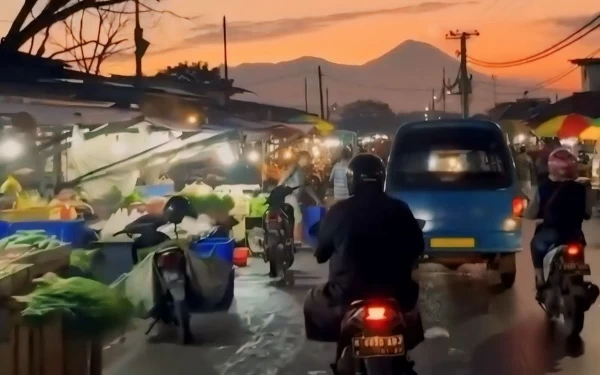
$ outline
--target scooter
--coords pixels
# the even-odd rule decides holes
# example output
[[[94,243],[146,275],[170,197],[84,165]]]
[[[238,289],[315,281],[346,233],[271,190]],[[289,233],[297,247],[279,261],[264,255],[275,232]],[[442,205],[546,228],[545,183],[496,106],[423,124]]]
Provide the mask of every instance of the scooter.
[[[294,284],[293,274],[288,271],[294,261],[294,255],[296,251],[294,239],[294,230],[295,220],[293,207],[285,202],[285,198],[301,186],[295,187],[279,186],[272,190],[266,202],[268,208],[263,216],[262,233],[262,239],[258,239],[258,247],[251,247],[252,252],[261,256],[265,263],[269,263],[269,276],[272,278],[280,278],[290,285]]]
[[[183,249],[169,241],[169,236],[157,230],[161,223],[166,224],[162,218],[157,216],[143,217],[113,235],[125,234],[132,239],[135,234],[140,235],[135,239],[132,249],[132,263],[137,264],[137,250],[142,244],[147,247],[166,243],[153,254],[153,287],[159,291],[160,296],[149,314],[152,321],[145,334],[149,334],[158,322],[177,327],[178,341],[185,346],[193,341],[193,336],[190,329],[190,312],[213,312],[228,311],[233,302],[234,296],[234,283],[235,273],[233,265],[227,275],[227,285],[222,298],[216,305],[206,307],[202,298],[193,287],[188,270],[188,255]],[[218,227],[206,236],[192,238],[191,242],[201,241],[221,231]],[[177,226],[174,232],[177,233]],[[139,244],[136,247],[136,240]]]
[[[341,334],[337,343],[336,356],[335,360],[331,367],[335,375],[417,375],[413,368],[415,363],[407,357],[405,335],[409,329],[406,315],[401,309],[396,300],[392,298],[379,298],[354,301],[346,311],[341,326]],[[317,223],[308,230],[311,235],[318,235],[321,223]],[[422,229],[425,225],[425,221],[417,219]]]
[[[592,273],[589,265],[585,263],[583,240],[571,243],[554,245],[544,258],[543,265],[543,280],[545,284],[538,302],[546,313],[548,318],[555,319],[563,316],[565,328],[570,337],[577,337],[584,327],[584,314],[594,304],[600,293],[600,289],[595,285],[583,279]]]

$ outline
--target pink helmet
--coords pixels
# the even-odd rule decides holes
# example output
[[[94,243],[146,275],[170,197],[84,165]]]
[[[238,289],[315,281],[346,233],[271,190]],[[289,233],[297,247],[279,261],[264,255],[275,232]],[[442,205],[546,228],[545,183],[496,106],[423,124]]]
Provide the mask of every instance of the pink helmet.
[[[560,147],[550,153],[548,160],[548,168],[550,179],[554,181],[558,181],[573,180],[577,178],[578,172],[577,168],[578,164],[577,158],[568,149]]]

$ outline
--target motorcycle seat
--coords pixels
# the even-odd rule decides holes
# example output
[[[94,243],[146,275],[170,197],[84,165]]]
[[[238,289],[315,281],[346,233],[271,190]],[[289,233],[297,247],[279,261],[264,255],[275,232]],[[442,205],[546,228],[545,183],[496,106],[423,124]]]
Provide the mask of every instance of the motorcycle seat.
[[[395,305],[397,304],[397,302],[395,298],[387,298],[383,299],[377,299],[359,300],[353,301],[350,305],[351,308],[361,307],[362,306],[368,302],[378,302],[376,301],[391,303]]]

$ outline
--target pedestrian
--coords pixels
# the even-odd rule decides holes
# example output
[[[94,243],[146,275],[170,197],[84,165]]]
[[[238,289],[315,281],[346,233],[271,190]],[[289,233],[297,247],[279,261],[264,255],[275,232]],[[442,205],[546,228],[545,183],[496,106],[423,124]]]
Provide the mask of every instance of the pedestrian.
[[[534,172],[534,164],[530,156],[528,155],[526,145],[520,145],[517,156],[515,157],[515,161],[517,169],[517,172],[521,186],[521,188],[525,195],[530,199],[532,198],[532,175]]]
[[[303,237],[302,224],[302,219],[303,217],[299,199],[303,191],[310,195],[317,205],[321,203],[312,187],[307,186],[306,171],[310,166],[311,162],[311,155],[306,151],[301,151],[298,155],[296,161],[283,175],[278,184],[278,186],[286,186],[294,188],[299,187],[291,194],[286,197],[285,202],[292,206],[294,211],[294,221],[295,225],[294,230],[294,238],[297,242],[301,242]]]
[[[334,201],[336,202],[340,200],[348,198],[349,194],[347,180],[347,170],[350,160],[352,156],[352,152],[350,148],[344,147],[341,152],[341,157],[339,161],[333,166],[332,171],[330,175],[330,181],[333,185],[333,191]]]

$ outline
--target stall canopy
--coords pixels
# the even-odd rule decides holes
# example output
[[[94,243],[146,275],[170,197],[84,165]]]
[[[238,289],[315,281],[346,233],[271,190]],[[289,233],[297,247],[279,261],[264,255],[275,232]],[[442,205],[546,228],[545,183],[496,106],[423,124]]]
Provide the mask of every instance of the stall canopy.
[[[589,91],[574,94],[557,102],[545,107],[531,117],[528,121],[529,125],[534,129],[543,124],[557,117],[575,114],[587,117],[592,119],[596,119],[600,118],[600,92],[596,91]]]

